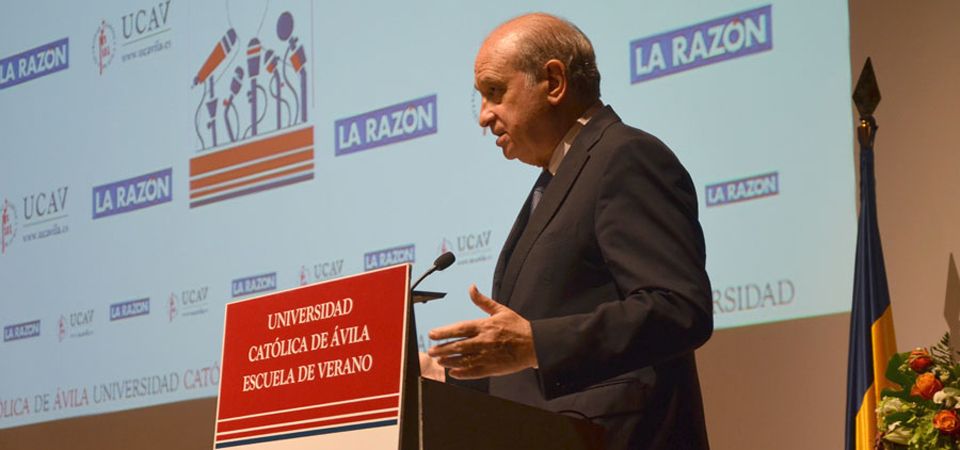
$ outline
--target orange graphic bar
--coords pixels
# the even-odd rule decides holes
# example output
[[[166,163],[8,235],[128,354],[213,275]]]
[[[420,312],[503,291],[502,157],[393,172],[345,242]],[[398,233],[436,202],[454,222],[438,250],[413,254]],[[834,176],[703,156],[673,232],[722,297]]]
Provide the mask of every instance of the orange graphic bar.
[[[243,181],[222,186],[201,192],[193,192],[190,196],[191,199],[200,198],[220,192],[277,178],[301,172],[305,172],[313,170],[315,164],[311,163],[306,165],[294,167],[293,168]]]
[[[200,178],[193,178],[190,182],[190,189],[191,191],[235,180],[263,172],[312,160],[313,158],[313,149],[311,148],[299,152],[231,170]]]
[[[232,166],[301,148],[312,146],[313,142],[313,126],[299,130],[239,146],[191,159],[190,164],[190,177],[193,177]]]

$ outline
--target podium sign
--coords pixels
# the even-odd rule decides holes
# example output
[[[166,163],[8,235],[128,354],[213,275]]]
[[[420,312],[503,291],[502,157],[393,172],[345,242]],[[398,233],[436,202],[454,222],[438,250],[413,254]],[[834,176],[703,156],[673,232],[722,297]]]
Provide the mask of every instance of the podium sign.
[[[327,448],[398,448],[401,393],[405,359],[410,264],[406,264],[231,303],[226,308],[221,374],[214,448],[273,449]]]

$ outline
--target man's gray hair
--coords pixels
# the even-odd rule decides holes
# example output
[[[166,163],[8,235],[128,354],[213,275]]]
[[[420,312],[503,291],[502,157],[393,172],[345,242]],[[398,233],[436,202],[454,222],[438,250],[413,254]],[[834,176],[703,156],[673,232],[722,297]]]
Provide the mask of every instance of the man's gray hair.
[[[592,43],[580,29],[566,20],[546,14],[535,14],[536,25],[522,31],[515,60],[516,68],[536,80],[540,78],[543,66],[551,59],[556,59],[565,64],[567,71],[567,78],[574,94],[587,100],[600,99],[600,76]]]

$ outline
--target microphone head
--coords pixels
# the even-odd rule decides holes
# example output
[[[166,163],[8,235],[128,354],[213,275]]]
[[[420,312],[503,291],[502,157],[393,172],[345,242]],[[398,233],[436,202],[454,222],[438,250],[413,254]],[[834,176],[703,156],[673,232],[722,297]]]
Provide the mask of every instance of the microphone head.
[[[252,78],[258,75],[260,67],[260,56],[261,50],[260,41],[256,38],[252,38],[248,45],[248,59],[247,63],[249,76]]]
[[[435,261],[434,265],[437,271],[441,271],[447,268],[453,264],[456,259],[453,253],[448,251],[439,256]]]

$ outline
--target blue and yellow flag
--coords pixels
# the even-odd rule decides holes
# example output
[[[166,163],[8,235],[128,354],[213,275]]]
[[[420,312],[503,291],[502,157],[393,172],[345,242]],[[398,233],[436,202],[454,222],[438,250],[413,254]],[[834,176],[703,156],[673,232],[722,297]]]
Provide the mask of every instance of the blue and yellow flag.
[[[874,448],[878,432],[875,412],[882,388],[893,385],[884,376],[889,358],[896,353],[896,345],[889,294],[877,218],[872,143],[870,138],[868,145],[861,142],[860,165],[860,210],[850,331],[846,423],[846,450],[869,450]],[[875,125],[870,118],[870,124],[875,131]]]

